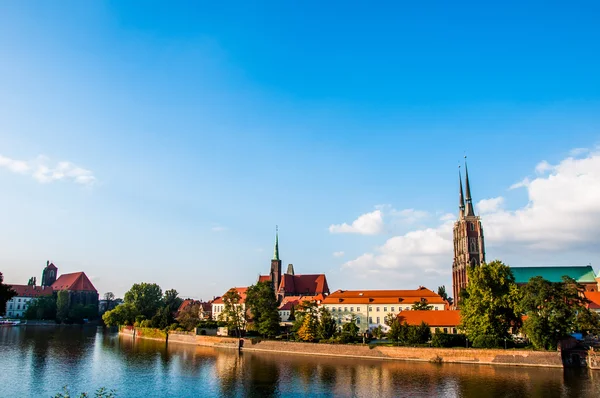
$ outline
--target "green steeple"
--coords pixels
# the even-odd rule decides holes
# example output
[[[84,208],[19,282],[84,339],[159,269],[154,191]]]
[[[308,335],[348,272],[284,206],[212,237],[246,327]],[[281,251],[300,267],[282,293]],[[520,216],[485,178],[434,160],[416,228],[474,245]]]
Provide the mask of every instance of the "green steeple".
[[[278,226],[276,226],[276,238],[274,250],[274,255],[273,260],[279,260],[279,256],[278,239]]]

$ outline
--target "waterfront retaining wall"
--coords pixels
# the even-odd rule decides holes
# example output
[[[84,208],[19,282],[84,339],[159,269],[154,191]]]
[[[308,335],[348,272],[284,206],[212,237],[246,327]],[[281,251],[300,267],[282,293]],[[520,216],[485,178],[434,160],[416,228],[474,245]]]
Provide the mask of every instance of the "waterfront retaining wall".
[[[264,340],[257,338],[243,338],[242,343],[242,351],[258,351],[280,353],[375,359],[447,363],[465,363],[499,365],[550,367],[562,368],[563,364],[560,352],[547,352],[523,350],[517,350],[458,348],[427,348],[359,345],[329,344],[310,343]],[[237,349],[240,343],[240,339],[229,337],[205,336],[182,332],[169,332],[168,343],[177,343],[224,348]],[[120,332],[127,335],[134,335],[140,338],[154,338],[148,333],[139,333],[140,329],[131,330],[122,328]]]

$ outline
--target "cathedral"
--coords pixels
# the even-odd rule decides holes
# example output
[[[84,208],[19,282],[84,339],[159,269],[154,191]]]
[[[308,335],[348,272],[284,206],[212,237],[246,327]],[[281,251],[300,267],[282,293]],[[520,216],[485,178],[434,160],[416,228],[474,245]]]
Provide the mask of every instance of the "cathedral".
[[[279,247],[278,230],[276,236],[273,259],[271,260],[270,275],[260,275],[258,281],[261,282],[270,282],[279,301],[286,297],[295,296],[308,296],[313,297],[326,295],[330,293],[325,274],[305,274],[301,275],[295,274],[294,268],[292,264],[288,265],[286,272],[282,275],[282,262],[279,256]]]
[[[467,166],[465,160],[465,184],[466,192],[463,192],[462,176],[459,168],[459,215],[453,229],[454,258],[452,268],[453,294],[454,302],[458,305],[461,290],[465,288],[468,282],[467,271],[467,266],[477,266],[485,262],[485,250],[483,229],[481,224],[480,217],[475,214],[474,209]]]

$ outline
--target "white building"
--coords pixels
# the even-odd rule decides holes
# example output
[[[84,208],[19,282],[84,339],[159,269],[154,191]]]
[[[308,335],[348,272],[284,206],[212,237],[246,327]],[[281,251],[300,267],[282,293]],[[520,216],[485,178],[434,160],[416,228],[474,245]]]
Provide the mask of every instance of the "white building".
[[[320,305],[329,310],[340,326],[344,323],[348,322],[354,317],[361,331],[375,328],[379,326],[386,328],[385,319],[389,314],[396,316],[401,312],[412,310],[414,305],[420,303],[431,306],[433,311],[440,311],[448,309],[448,303],[440,296],[434,292],[424,287],[413,290],[338,290],[323,299]]]
[[[46,296],[50,296],[54,293],[52,287],[47,287],[28,285],[11,285],[12,289],[17,292],[17,295],[7,302],[5,316],[8,318],[21,318],[24,316],[25,312],[31,301],[39,297]]]
[[[220,297],[212,301],[212,316],[214,320],[224,321],[224,314],[223,316],[225,304],[222,297]],[[240,305],[245,314],[246,307],[245,304],[248,287],[235,287],[229,290],[229,291],[233,290],[237,291],[241,298],[238,305],[239,307]]]

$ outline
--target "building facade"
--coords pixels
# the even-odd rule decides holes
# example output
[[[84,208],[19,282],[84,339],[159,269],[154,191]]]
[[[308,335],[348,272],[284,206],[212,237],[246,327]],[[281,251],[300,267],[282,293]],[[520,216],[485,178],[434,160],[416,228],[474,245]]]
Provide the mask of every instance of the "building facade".
[[[413,290],[366,290],[362,291],[354,290],[338,290],[323,299],[320,305],[328,309],[340,327],[354,318],[361,332],[381,326],[384,330],[388,328],[384,321],[388,315],[396,316],[405,311],[412,311],[415,303],[423,303],[432,307],[432,311],[442,311],[448,309],[448,303],[440,296],[434,292],[424,287]]]
[[[459,304],[460,293],[467,285],[468,281],[467,268],[471,266],[477,266],[485,262],[485,248],[483,228],[481,222],[480,217],[475,214],[472,198],[469,178],[467,166],[465,161],[466,187],[466,198],[463,192],[462,177],[459,169],[459,212],[458,219],[455,223],[453,229],[454,257],[452,267],[453,293],[454,303]]]
[[[31,301],[44,296],[52,296],[53,292],[52,287],[29,285],[11,285],[11,288],[18,294],[6,303],[6,311],[5,313],[8,318],[20,318],[24,317],[26,311]]]

